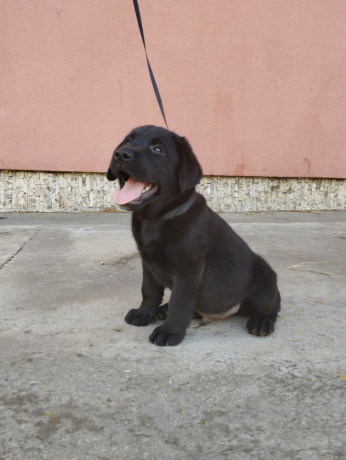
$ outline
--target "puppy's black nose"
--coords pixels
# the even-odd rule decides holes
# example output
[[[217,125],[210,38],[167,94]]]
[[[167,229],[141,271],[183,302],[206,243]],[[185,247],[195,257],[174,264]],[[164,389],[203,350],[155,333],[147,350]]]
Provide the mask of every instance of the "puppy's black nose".
[[[117,160],[128,161],[133,159],[134,155],[132,152],[128,151],[124,151],[120,150],[121,151],[115,151],[114,154],[114,158]]]

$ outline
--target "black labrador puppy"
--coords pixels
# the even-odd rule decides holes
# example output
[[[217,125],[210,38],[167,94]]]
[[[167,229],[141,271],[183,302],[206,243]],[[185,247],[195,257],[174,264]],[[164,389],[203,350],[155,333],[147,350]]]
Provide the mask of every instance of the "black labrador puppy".
[[[161,346],[179,344],[183,339],[194,314],[198,313],[204,323],[225,318],[238,313],[250,316],[246,327],[250,333],[260,336],[265,336],[274,331],[274,326],[280,307],[280,297],[275,273],[263,258],[253,252],[228,224],[207,206],[204,197],[194,190],[202,176],[202,170],[187,140],[166,129],[148,125],[133,130],[114,151],[107,175],[108,180],[119,180],[120,190],[115,193],[114,200],[122,209],[132,211],[132,231],[141,255],[143,270],[142,295],[143,299],[139,308],[130,310],[125,318],[127,323],[138,326],[144,326],[154,321],[162,300],[165,286],[172,290],[166,320],[153,331],[149,338],[151,342]]]

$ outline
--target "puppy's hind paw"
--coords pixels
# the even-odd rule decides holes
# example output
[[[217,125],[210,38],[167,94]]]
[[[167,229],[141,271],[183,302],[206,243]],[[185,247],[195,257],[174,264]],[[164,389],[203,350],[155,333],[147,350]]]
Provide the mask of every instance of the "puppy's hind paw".
[[[249,333],[258,336],[266,336],[273,332],[274,332],[275,326],[274,326],[276,319],[276,315],[263,316],[261,315],[256,315],[249,318],[247,322],[246,327]]]
[[[132,309],[126,314],[125,319],[126,323],[137,326],[145,326],[153,322],[154,322],[155,318],[154,315],[146,311],[144,311],[140,309]]]
[[[159,320],[164,320],[167,318],[168,308],[168,303],[167,303],[158,307],[158,308],[155,313],[155,318]]]

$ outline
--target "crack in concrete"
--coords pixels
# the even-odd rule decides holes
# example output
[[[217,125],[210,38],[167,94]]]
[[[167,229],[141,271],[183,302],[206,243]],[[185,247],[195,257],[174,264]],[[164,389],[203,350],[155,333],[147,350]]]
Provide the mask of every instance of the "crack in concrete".
[[[16,257],[24,248],[24,247],[36,237],[40,230],[37,230],[27,241],[23,243],[17,251],[2,264],[0,266],[0,271],[4,267]]]

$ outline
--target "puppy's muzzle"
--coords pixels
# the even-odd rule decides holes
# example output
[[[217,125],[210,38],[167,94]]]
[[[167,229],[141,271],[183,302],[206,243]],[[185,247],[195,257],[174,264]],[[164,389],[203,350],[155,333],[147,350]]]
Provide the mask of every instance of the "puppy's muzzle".
[[[133,160],[134,158],[134,153],[128,150],[116,150],[114,153],[113,158],[117,161],[123,162],[127,162]]]
[[[118,149],[114,151],[111,164],[107,172],[107,179],[111,181],[115,180],[118,176],[118,171],[121,167],[121,169],[125,168],[125,164],[130,164],[135,158],[135,153],[128,149]]]

